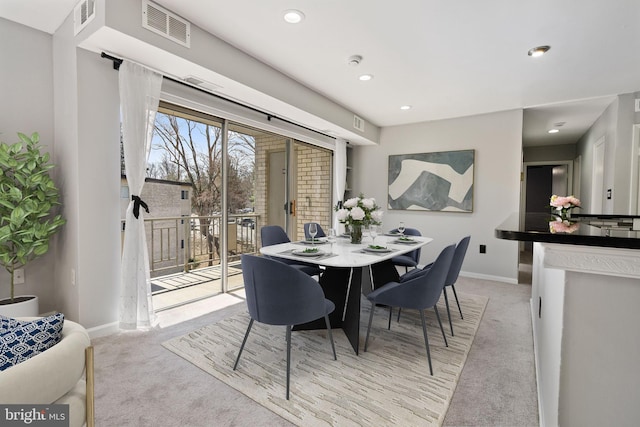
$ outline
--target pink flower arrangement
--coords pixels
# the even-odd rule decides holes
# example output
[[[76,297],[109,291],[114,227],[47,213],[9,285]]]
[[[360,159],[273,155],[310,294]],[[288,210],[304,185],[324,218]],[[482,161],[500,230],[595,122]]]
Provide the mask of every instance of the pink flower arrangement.
[[[553,195],[550,199],[550,206],[554,207],[556,211],[561,211],[564,209],[570,209],[576,207],[580,207],[582,202],[573,195],[569,196],[561,196]]]
[[[569,196],[561,196],[553,195],[550,199],[550,205],[554,210],[556,215],[559,215],[562,220],[567,219],[570,209],[577,207],[580,208],[580,200],[573,195]]]
[[[551,233],[572,233],[579,229],[579,222],[573,222],[565,220],[558,218],[557,220],[549,222],[549,229]]]

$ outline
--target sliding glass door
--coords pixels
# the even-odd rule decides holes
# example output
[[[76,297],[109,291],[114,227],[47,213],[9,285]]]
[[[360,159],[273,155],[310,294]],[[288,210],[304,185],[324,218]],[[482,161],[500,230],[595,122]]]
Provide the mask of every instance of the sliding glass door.
[[[332,201],[331,196],[332,152],[280,135],[163,102],[156,119],[154,139],[148,167],[147,194],[141,198],[150,201],[150,214],[146,216],[154,306],[160,310],[243,287],[239,257],[246,253],[259,253],[260,244],[259,229],[265,225],[281,225],[293,241],[304,237],[303,226],[305,222],[318,222],[325,230],[331,226]]]

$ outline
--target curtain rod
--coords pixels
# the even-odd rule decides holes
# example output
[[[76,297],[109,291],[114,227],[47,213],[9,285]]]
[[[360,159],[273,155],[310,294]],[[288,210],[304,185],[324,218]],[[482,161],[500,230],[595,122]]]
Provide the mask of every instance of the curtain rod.
[[[281,121],[301,128],[335,140],[336,137],[328,135],[316,130],[282,118],[258,109],[224,97],[210,92],[208,91],[180,80],[170,77],[160,72],[164,80],[165,79],[186,86],[233,104],[253,111],[266,116],[269,122],[273,119],[277,119]],[[113,62],[113,69],[118,71],[124,59],[115,57],[104,52],[101,52],[101,57]],[[348,140],[346,144],[349,144]]]

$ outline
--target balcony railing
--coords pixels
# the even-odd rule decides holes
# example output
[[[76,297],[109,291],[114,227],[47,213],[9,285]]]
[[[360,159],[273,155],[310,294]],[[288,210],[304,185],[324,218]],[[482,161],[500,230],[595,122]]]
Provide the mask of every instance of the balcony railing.
[[[222,228],[222,216],[218,215],[209,216],[169,217],[145,219],[145,226],[148,248],[151,277],[189,271],[196,268],[220,264],[222,247],[222,242],[220,232]],[[235,214],[228,216],[227,230],[228,242],[227,246],[229,262],[238,261],[241,254],[250,253],[256,253],[258,249],[257,233],[260,216],[252,214]],[[122,229],[126,228],[123,220]]]

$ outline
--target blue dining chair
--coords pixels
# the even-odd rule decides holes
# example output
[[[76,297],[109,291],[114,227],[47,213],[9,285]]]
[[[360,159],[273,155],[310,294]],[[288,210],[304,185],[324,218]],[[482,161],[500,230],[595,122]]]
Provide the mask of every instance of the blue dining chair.
[[[289,400],[290,379],[291,335],[292,326],[309,322],[324,317],[333,354],[334,360],[337,358],[328,315],[334,311],[335,307],[334,303],[326,298],[320,285],[312,278],[297,269],[273,259],[244,254],[240,257],[250,320],[233,368],[236,369],[254,321],[270,325],[281,325],[286,326],[287,359],[286,364],[286,399]]]
[[[392,258],[392,263],[397,266],[405,267],[405,272],[408,272],[409,267],[417,268],[420,259],[421,249],[419,248],[415,250],[401,255],[396,256]],[[404,235],[421,236],[421,232],[414,228],[405,228]],[[392,233],[398,233],[398,229],[394,229],[389,232]]]
[[[404,282],[390,282],[368,294],[367,299],[372,303],[365,342],[364,351],[367,351],[369,337],[376,304],[389,306],[389,318],[391,319],[393,307],[418,310],[420,314],[430,372],[433,376],[433,369],[431,359],[424,312],[425,309],[433,307],[440,327],[445,344],[448,348],[448,344],[437,308],[437,303],[442,293],[455,250],[455,245],[450,245],[441,252],[431,268]],[[391,324],[389,320],[389,330]]]
[[[261,237],[262,247],[291,242],[283,228],[276,225],[270,225],[261,227]],[[320,276],[323,270],[318,265],[295,261],[283,258],[274,258],[299,270],[311,276]]]
[[[326,237],[326,235],[320,224],[316,223],[317,227],[317,233],[315,237],[316,238]],[[309,240],[311,239],[311,235],[309,233],[309,225],[313,223],[310,222],[309,223],[305,223],[303,226],[304,229],[305,239]]]
[[[460,240],[456,247],[452,263],[446,279],[443,291],[449,324],[450,325],[451,335],[454,336],[447,290],[446,288],[450,286],[454,294],[461,318],[464,319],[455,287],[455,284],[458,278],[467,251],[471,236],[466,236]],[[400,281],[403,282],[408,280],[417,275],[427,271],[434,265],[431,263],[426,265],[420,270],[413,270],[400,277]],[[398,315],[398,321],[400,317],[400,309]]]

